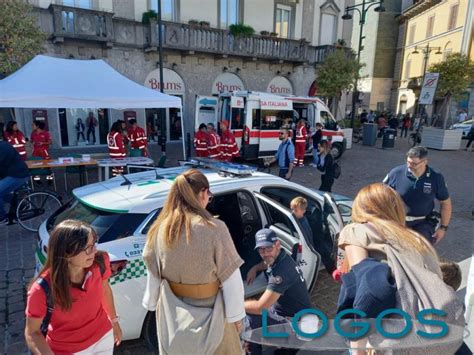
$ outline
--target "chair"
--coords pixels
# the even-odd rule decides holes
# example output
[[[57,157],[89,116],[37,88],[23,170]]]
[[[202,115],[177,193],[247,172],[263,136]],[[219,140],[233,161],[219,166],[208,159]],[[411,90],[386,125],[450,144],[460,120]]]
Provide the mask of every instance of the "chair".
[[[86,182],[87,185],[88,183],[88,177],[87,170],[85,166],[71,166],[65,168],[64,176],[65,188],[66,193],[68,189],[67,180],[68,182],[68,174],[85,174]],[[81,154],[70,154],[66,157],[71,157],[75,159],[81,158]]]
[[[36,176],[53,176],[53,181],[54,189],[57,193],[57,190],[55,174],[50,168],[40,168],[36,169],[30,169],[30,180],[33,191],[35,189],[33,177]],[[36,157],[32,156],[31,158],[30,156],[30,160],[44,160],[40,157]]]

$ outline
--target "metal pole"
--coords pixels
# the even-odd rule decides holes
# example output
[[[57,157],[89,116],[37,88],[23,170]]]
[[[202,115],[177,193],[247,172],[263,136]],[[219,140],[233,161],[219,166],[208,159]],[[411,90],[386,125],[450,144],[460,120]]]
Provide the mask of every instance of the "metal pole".
[[[164,92],[163,69],[163,55],[162,32],[162,19],[161,0],[157,0],[157,8],[158,12],[157,16],[158,16],[157,20],[158,24],[158,46],[159,62],[160,84],[160,92],[162,93]],[[161,133],[160,142],[162,154],[165,155],[166,153],[166,115],[160,114]]]
[[[421,49],[424,55],[424,63],[422,80],[421,84],[420,95],[421,96],[421,92],[425,78],[427,65],[429,57],[430,52],[431,50],[428,43],[425,49]],[[423,114],[425,110],[425,105],[420,104],[420,101],[421,97],[418,98],[418,113],[420,116],[420,122],[422,122]]]
[[[360,56],[362,48],[363,33],[363,29],[365,22],[365,15],[366,11],[365,6],[365,1],[367,0],[363,0],[362,3],[362,9],[360,13],[360,19],[359,26],[360,24],[359,41],[357,55],[357,60],[359,64],[360,62]],[[356,77],[355,81],[355,85],[353,93],[352,102],[352,107],[351,112],[352,110],[351,119],[351,128],[354,128],[355,115],[357,114],[355,113],[356,107],[356,102],[358,99],[358,78]]]

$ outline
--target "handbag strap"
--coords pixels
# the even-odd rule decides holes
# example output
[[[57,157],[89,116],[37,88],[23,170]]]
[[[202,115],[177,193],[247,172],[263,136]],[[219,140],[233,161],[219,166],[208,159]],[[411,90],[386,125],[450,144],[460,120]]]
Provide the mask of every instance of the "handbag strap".
[[[44,278],[40,277],[36,280],[36,283],[40,285],[44,292],[46,297],[46,303],[47,307],[46,314],[41,324],[40,329],[44,337],[46,337],[48,331],[48,327],[51,319],[54,308],[52,296],[50,287],[48,283]]]

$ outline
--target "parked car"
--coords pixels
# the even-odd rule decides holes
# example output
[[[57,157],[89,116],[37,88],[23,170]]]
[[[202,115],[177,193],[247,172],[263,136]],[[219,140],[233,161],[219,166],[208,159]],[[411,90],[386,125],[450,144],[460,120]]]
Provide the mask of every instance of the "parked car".
[[[472,120],[467,120],[463,122],[454,124],[449,128],[452,129],[461,129],[462,131],[462,139],[466,139],[468,138],[468,134],[474,121],[474,119],[470,119]]]
[[[78,188],[73,191],[74,198],[59,209],[40,227],[38,245],[36,253],[36,271],[40,269],[44,263],[51,231],[57,224],[66,219],[77,219],[90,223],[97,233],[99,249],[109,253],[113,273],[110,279],[117,310],[120,315],[124,339],[133,339],[143,336],[149,345],[156,346],[156,326],[154,313],[149,312],[141,306],[146,282],[146,269],[142,259],[142,254],[147,232],[162,208],[174,179],[191,166],[157,169],[118,177]],[[246,277],[248,269],[261,260],[255,248],[254,235],[260,229],[267,226],[275,231],[284,248],[299,264],[310,290],[315,286],[320,266],[320,256],[303,236],[300,225],[293,217],[289,208],[290,202],[295,196],[304,196],[308,201],[307,217],[314,233],[330,239],[335,245],[344,223],[334,198],[328,194],[315,191],[272,175],[254,171],[241,173],[226,169],[226,164],[219,164],[219,168],[191,165],[201,170],[210,182],[210,189],[215,196],[207,209],[226,223],[234,241],[237,250],[246,263],[241,268],[242,279]],[[249,297],[264,292],[267,282],[262,272],[250,286],[245,283],[245,296]]]

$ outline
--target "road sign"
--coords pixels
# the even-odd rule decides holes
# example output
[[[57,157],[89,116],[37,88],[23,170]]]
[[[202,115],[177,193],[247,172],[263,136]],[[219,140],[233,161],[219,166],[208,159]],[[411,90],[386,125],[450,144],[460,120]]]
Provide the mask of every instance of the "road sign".
[[[419,104],[430,105],[433,103],[434,98],[439,78],[439,73],[426,73],[425,76],[421,91],[419,100]]]

